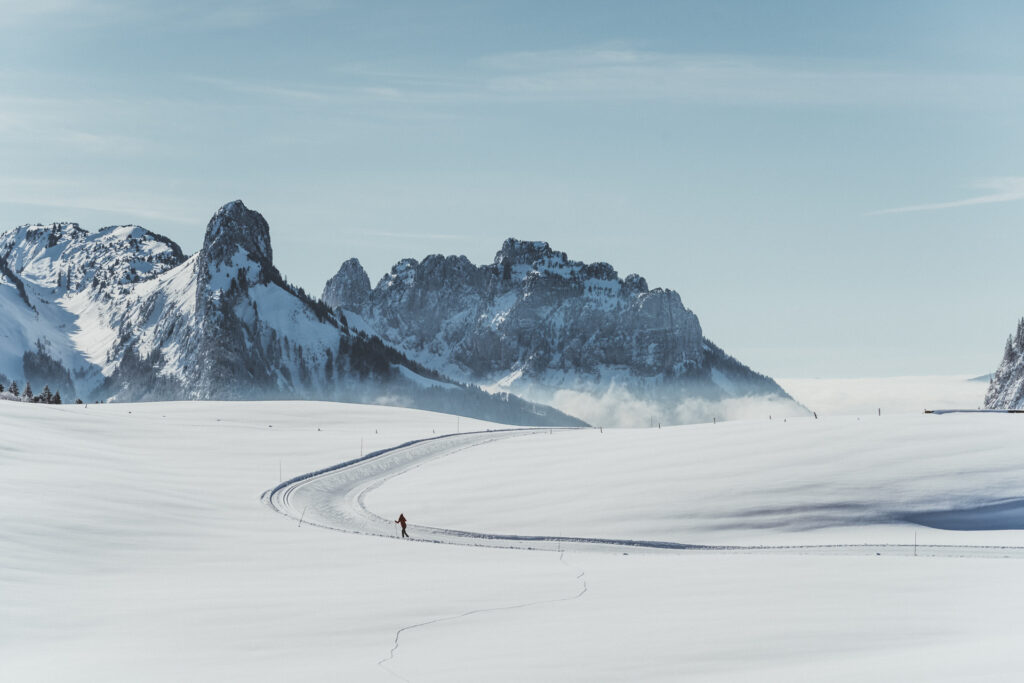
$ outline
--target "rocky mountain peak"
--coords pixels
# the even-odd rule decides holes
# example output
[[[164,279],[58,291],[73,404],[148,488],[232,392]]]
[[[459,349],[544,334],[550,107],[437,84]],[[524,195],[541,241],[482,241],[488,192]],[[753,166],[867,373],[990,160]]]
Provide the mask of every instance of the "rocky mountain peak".
[[[647,280],[638,274],[632,273],[634,274],[627,275],[624,281],[624,286],[628,292],[645,293],[649,291]]]
[[[343,308],[360,313],[370,300],[371,288],[369,277],[357,258],[350,258],[342,264],[337,273],[326,283],[322,296],[323,301],[333,309]]]
[[[252,260],[272,262],[272,253],[268,223],[260,213],[247,208],[241,200],[235,200],[220,207],[209,221],[204,238],[203,251],[209,254],[212,261],[221,261],[232,256],[239,247],[245,250]]]
[[[215,272],[236,272],[251,283],[265,283],[282,279],[273,264],[268,223],[261,214],[246,207],[241,200],[235,200],[219,208],[208,223],[200,256],[199,269],[201,282],[213,282]]]
[[[564,262],[568,259],[564,253],[552,250],[548,243],[543,241],[526,241],[513,238],[507,238],[493,260],[495,265],[500,266],[507,264],[514,265],[532,265],[538,261],[552,258]]]

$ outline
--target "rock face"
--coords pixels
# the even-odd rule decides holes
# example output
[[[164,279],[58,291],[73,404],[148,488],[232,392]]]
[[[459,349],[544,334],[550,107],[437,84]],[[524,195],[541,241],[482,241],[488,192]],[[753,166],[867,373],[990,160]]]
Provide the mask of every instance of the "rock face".
[[[601,397],[613,391],[627,401],[645,401],[645,419],[652,409],[662,422],[690,421],[677,407],[688,400],[720,401],[729,397],[769,396],[800,410],[775,382],[750,370],[704,339],[698,317],[684,306],[676,291],[649,288],[644,278],[634,274],[621,280],[611,264],[571,262],[565,253],[551,249],[548,243],[507,239],[490,265],[476,266],[463,256],[429,255],[421,261],[404,258],[370,290],[368,276],[356,260],[350,258],[324,288],[323,301],[429,367],[462,380],[505,389],[543,401],[557,400],[559,391]]]
[[[1021,319],[1014,334],[1008,338],[1004,350],[1004,355],[999,367],[992,379],[985,397],[985,407],[991,409],[1024,409],[1024,319]]]
[[[324,290],[323,301],[333,309],[345,308],[345,304],[353,311],[363,311],[369,303],[372,290],[369,278],[357,258],[351,258],[343,263],[338,272],[327,283]]]
[[[108,227],[92,235],[73,224],[21,227],[0,236],[0,383],[26,379],[41,389],[44,382],[67,398],[78,396],[88,400],[133,400],[309,398],[363,402],[385,402],[463,414],[512,424],[577,425],[582,423],[551,408],[461,385],[412,361],[382,341],[349,329],[346,318],[285,281],[273,263],[269,227],[263,217],[237,200],[220,208],[208,223],[202,249],[188,259],[174,242],[134,226]]]

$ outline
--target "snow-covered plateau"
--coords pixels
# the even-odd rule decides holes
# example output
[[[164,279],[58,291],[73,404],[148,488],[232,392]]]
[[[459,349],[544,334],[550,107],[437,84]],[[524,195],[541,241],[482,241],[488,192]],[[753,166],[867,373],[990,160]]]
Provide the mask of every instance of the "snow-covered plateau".
[[[750,680],[1017,680],[1023,660],[1019,576],[1024,558],[1023,465],[1024,419],[1011,414],[876,415],[748,421],[667,428],[498,431],[501,425],[409,409],[317,402],[197,402],[53,406],[1,401],[0,414],[0,680],[11,681],[445,680]],[[303,475],[416,440],[426,440],[311,479]],[[294,495],[279,515],[267,498],[293,478]],[[503,549],[503,536],[546,536],[517,544],[543,550]],[[397,539],[398,513],[408,516],[412,541]],[[658,550],[660,542],[718,547]],[[589,543],[571,539],[612,539],[620,544]]]

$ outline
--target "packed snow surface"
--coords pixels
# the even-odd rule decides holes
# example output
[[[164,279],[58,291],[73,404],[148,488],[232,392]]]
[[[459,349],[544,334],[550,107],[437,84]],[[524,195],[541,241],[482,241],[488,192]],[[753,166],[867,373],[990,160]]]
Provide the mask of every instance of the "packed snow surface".
[[[949,414],[748,421],[653,429],[551,431],[528,446],[521,439],[497,441],[459,452],[384,482],[366,495],[365,503],[373,511],[403,505],[429,526],[491,533],[637,540],[678,544],[765,546],[857,544],[912,544],[916,533],[920,542],[934,544],[1024,544],[1024,461],[1020,458],[1024,421],[1016,414]]]
[[[979,414],[776,420],[644,430],[534,430],[499,439],[496,425],[396,408],[303,402],[134,404],[51,406],[0,401],[0,679],[7,681],[560,680],[1017,680],[1021,666],[1021,565],[1022,415]],[[333,499],[336,511],[361,510],[385,522],[379,535],[342,533],[276,513],[260,496],[285,480],[419,439],[435,439],[407,469],[390,470],[386,457],[361,461],[380,466],[355,497]],[[782,549],[674,550],[574,544],[540,552],[418,542],[417,529],[428,526],[468,531],[634,539],[672,539],[726,546],[797,546]],[[410,520],[413,542],[391,537],[400,511]],[[326,477],[306,514],[333,494]],[[455,431],[485,433],[438,439]]]

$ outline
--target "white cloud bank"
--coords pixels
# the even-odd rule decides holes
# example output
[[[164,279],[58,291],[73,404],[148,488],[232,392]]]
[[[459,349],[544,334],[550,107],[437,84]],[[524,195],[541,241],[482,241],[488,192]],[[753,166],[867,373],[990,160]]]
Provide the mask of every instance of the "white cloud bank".
[[[876,415],[879,409],[885,414],[920,413],[927,409],[974,409],[981,408],[988,381],[973,381],[969,376],[916,376],[873,378],[823,378],[777,379],[778,383],[799,403],[820,416],[843,415]],[[685,401],[669,409],[647,400],[638,398],[621,388],[612,387],[600,395],[561,389],[551,395],[532,393],[527,398],[549,404],[594,426],[609,427],[646,427],[662,425],[705,423],[714,421],[785,419],[807,415],[798,406],[786,400],[770,397],[746,397],[712,401],[696,398]]]
[[[973,381],[967,376],[907,376],[909,377],[777,379],[778,383],[797,400],[820,415],[835,415],[876,414],[880,408],[884,414],[901,413],[919,413],[926,409],[975,409],[981,406],[988,383],[984,381]]]
[[[605,427],[648,427],[652,426],[703,423],[721,421],[796,417],[807,414],[791,401],[767,396],[732,398],[717,401],[695,398],[684,401],[671,408],[640,398],[621,388],[612,387],[600,395],[569,390],[559,390],[551,396],[530,395],[531,399],[547,403],[566,413],[576,416],[594,426]]]

